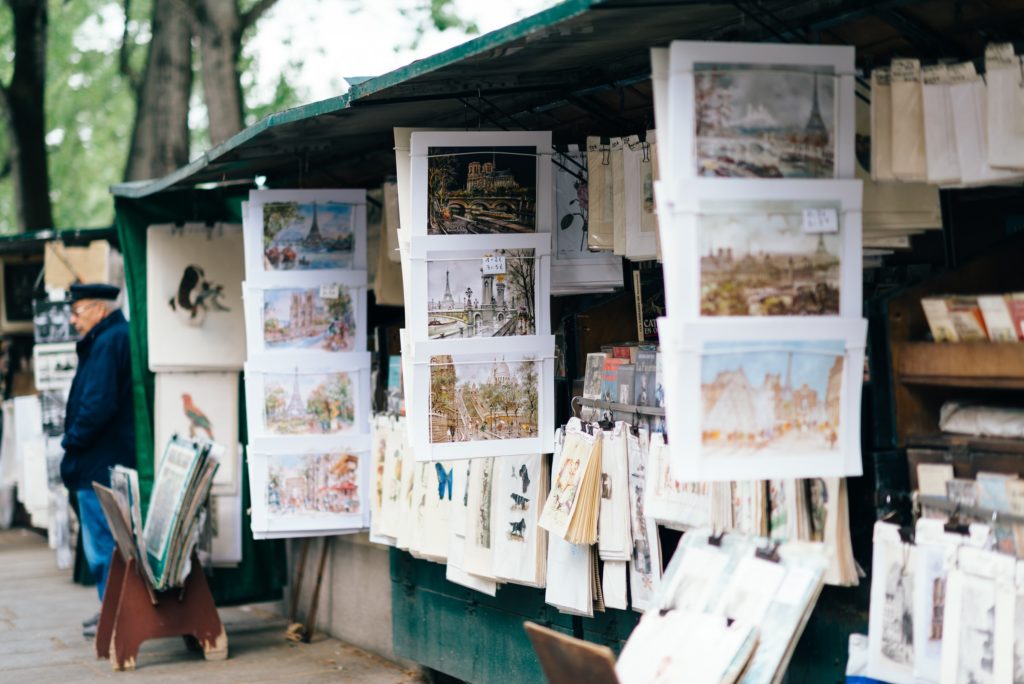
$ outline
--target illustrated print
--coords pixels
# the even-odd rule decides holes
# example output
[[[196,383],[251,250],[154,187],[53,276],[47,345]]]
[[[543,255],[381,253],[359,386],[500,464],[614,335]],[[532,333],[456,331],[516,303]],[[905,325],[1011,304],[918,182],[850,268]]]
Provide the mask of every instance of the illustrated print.
[[[446,470],[441,463],[435,463],[435,468],[438,480],[438,494],[439,500],[443,500],[447,492],[447,499],[450,501],[452,497],[453,479],[453,467]]]
[[[206,436],[209,440],[214,441],[211,422],[207,416],[196,406],[190,393],[183,393],[182,396],[184,413],[189,422],[189,439],[195,439],[199,431],[204,432]]]
[[[513,499],[513,503],[512,510],[527,510],[527,505],[530,499],[520,495],[514,493],[509,496]]]
[[[706,456],[754,456],[764,450],[775,450],[793,454],[838,451],[841,424],[844,355],[844,341],[838,341],[720,342],[707,343],[701,361],[702,441]]]
[[[352,291],[343,284],[313,288],[277,288],[264,290],[263,319],[263,336],[266,347],[270,350],[295,350],[302,349],[338,352],[355,350],[356,320],[355,304]],[[326,296],[329,290],[335,296]]]
[[[534,146],[485,148],[475,147],[432,147],[428,149],[428,234],[479,234],[536,232],[536,216],[537,151]]]
[[[524,535],[526,527],[526,523],[525,518],[521,518],[518,522],[513,522],[509,523],[511,527],[509,534],[510,539],[513,539],[521,541],[525,541]]]
[[[783,178],[834,178],[835,102],[835,78],[833,74],[786,66],[782,67],[760,66],[753,67],[694,64],[697,171],[698,175],[714,177]]]
[[[207,314],[212,311],[221,312],[227,312],[231,310],[221,301],[224,296],[224,286],[212,282],[206,279],[205,272],[201,266],[192,264],[186,266],[178,285],[176,293],[169,301],[170,310],[180,313],[188,325],[198,327],[202,325]]]
[[[581,462],[579,458],[564,458],[555,481],[554,509],[566,514],[570,513],[575,499],[579,484],[577,478]]]
[[[284,435],[313,434],[334,434],[351,430],[355,419],[355,400],[350,376],[346,373],[299,373],[297,368],[293,373],[267,373],[264,380],[264,406],[266,429],[271,433]]]
[[[353,263],[354,245],[355,205],[338,202],[271,202],[263,205],[264,239],[264,268],[271,271],[294,270],[313,270],[343,268],[351,268]]]
[[[555,160],[556,186],[556,207],[559,217],[559,231],[557,237],[558,256],[562,258],[570,258],[589,253],[586,248],[588,232],[589,200],[589,192],[587,170],[587,156],[585,152],[571,152],[566,154],[558,155]]]
[[[359,457],[354,453],[273,456],[268,467],[266,498],[269,516],[292,515],[319,515],[360,513],[361,509],[361,498],[359,490]]]
[[[956,682],[993,682],[995,621],[995,587],[993,581],[974,577],[965,573],[962,589],[962,605],[959,626],[960,636],[956,678]]]
[[[522,493],[525,495],[528,491],[530,480],[528,470],[526,464],[522,464],[519,469],[518,476],[522,482]]]
[[[911,665],[913,660],[913,575],[908,572],[906,567],[894,562],[887,570],[886,575],[885,603],[883,613],[882,652],[885,657],[901,665]]]

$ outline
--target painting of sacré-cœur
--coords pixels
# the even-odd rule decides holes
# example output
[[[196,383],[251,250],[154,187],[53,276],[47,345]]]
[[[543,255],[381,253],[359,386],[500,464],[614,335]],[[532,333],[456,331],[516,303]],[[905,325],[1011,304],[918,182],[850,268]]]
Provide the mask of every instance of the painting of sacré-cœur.
[[[428,234],[528,233],[536,231],[537,155],[535,146],[485,148],[467,147],[430,147],[428,154]]]
[[[835,78],[832,73],[814,71],[793,66],[760,66],[696,64],[694,76],[697,170],[701,176],[783,178],[834,178],[835,112]]]
[[[337,285],[337,297],[323,297],[324,288],[289,288],[269,289],[264,291],[263,326],[264,343],[269,350],[309,349],[337,352],[354,350],[356,329],[355,305],[352,291],[345,286]]]
[[[535,334],[536,275],[534,249],[433,253],[427,265],[428,291],[428,331],[430,339],[485,337]]]
[[[268,466],[266,499],[269,516],[351,514],[359,513],[361,509],[361,494],[359,490],[359,456],[347,453],[291,455],[272,457]]]
[[[838,451],[841,431],[844,341],[823,341],[735,342],[708,342],[701,359],[702,443],[705,456],[755,456],[764,450],[795,454]]]
[[[274,271],[352,268],[355,238],[355,206],[347,203],[326,201],[322,202],[270,202],[263,205],[263,246],[264,268]]]
[[[283,374],[271,373],[264,377],[264,404],[266,427],[270,433],[285,435],[312,435],[341,433],[351,429],[355,418],[355,410],[351,379],[347,373],[302,373],[296,372]]]
[[[728,205],[716,203],[703,205],[704,212],[699,218],[701,315],[713,316],[838,315],[840,286],[840,233],[810,234],[804,231],[802,210],[811,205],[797,202],[730,201]]]
[[[519,361],[508,361],[499,356],[488,362],[459,363],[449,355],[431,357],[430,380],[430,442],[436,443],[529,438],[538,436],[538,381],[539,363],[526,357]]]

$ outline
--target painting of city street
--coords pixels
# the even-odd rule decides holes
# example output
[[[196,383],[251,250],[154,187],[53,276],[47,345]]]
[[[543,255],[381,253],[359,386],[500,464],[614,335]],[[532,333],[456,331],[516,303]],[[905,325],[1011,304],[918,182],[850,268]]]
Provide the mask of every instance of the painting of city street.
[[[448,355],[430,357],[430,443],[438,443],[529,438],[538,437],[538,386],[539,362],[529,356],[517,361],[508,361],[502,356],[483,362],[458,362]]]
[[[484,148],[466,147],[432,147],[428,149],[428,234],[526,233],[536,231],[536,215],[537,153],[534,146]]]
[[[351,379],[347,373],[300,373],[296,370],[292,373],[269,373],[264,376],[264,397],[265,427],[268,432],[281,435],[317,435],[342,433],[352,428],[355,417],[355,410]]]
[[[517,249],[513,250],[488,250],[433,253],[427,263],[428,331],[430,339],[491,337],[535,334],[536,288],[535,249]]]
[[[712,316],[838,315],[840,294],[840,233],[808,234],[803,229],[802,204],[793,202],[730,201],[726,211],[710,210],[699,217],[699,236],[701,288],[701,315]]]
[[[352,268],[355,237],[355,206],[347,203],[326,201],[322,202],[308,202],[288,201],[284,202],[269,202],[263,205],[263,230],[264,268],[272,271]]]
[[[355,308],[352,291],[341,284],[332,287],[290,288],[277,288],[264,290],[263,319],[263,330],[264,342],[268,350],[294,350],[301,349],[337,352],[354,350],[356,330]],[[337,289],[337,296],[324,296],[325,290]]]
[[[701,434],[705,456],[757,456],[759,452],[769,451],[797,455],[838,451],[842,408],[842,394],[845,348],[843,341],[818,341],[746,342],[707,342],[701,360]]]
[[[359,455],[346,453],[271,456],[268,466],[266,500],[269,516],[303,515],[308,516],[321,516],[337,514],[357,514],[361,512],[361,494],[359,486]]]
[[[768,178],[834,178],[835,112],[835,78],[832,73],[807,70],[792,66],[705,65],[694,65],[697,172],[701,176]]]

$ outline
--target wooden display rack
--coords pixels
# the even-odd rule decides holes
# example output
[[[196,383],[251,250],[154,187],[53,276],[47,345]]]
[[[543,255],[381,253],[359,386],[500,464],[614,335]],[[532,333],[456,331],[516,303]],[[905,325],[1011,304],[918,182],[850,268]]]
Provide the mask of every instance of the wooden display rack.
[[[98,658],[109,658],[115,671],[134,670],[139,647],[146,640],[163,637],[182,636],[189,648],[202,650],[206,660],[225,660],[228,652],[227,636],[216,609],[213,598],[197,557],[193,555],[191,572],[182,588],[164,592],[154,592],[141,577],[133,559],[125,560],[120,550],[115,548],[107,579],[107,587],[100,613],[95,644]]]

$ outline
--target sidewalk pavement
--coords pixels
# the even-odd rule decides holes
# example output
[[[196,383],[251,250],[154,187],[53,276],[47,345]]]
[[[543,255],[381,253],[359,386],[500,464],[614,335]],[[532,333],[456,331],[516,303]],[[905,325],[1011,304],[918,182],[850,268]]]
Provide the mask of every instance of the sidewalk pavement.
[[[180,682],[193,679],[204,684],[284,682],[346,682],[354,684],[411,684],[422,681],[418,673],[407,671],[386,660],[336,640],[319,635],[309,644],[295,644],[283,639],[288,622],[273,610],[275,603],[219,609],[229,640],[228,660],[204,662],[202,655],[188,651],[181,638],[159,639],[142,644],[135,672],[113,672],[109,661],[96,659],[93,641],[81,635],[81,621],[95,613],[99,606],[94,587],[82,587],[72,583],[70,570],[57,570],[55,557],[43,537],[25,529],[0,531],[0,681],[64,684],[99,681],[147,682]]]

